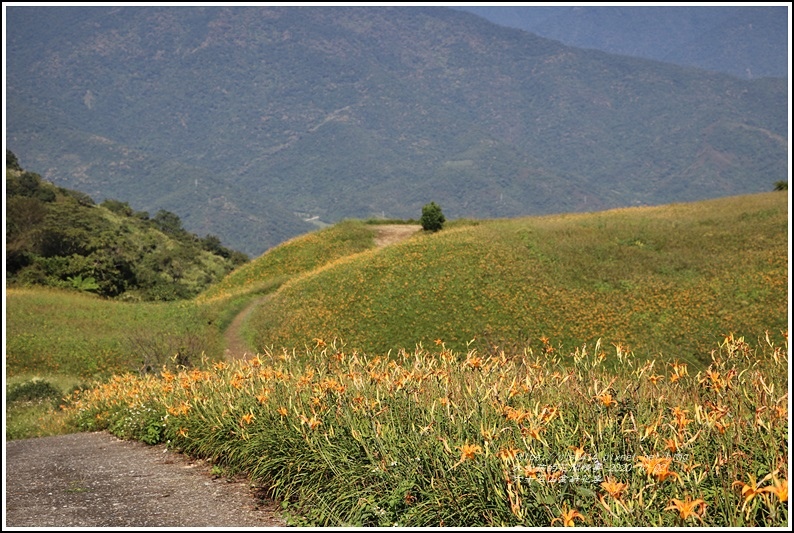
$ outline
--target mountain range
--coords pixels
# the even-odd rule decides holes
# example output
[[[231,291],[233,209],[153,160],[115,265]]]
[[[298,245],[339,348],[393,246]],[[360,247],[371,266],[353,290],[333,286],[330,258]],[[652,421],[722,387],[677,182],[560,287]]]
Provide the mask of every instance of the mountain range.
[[[597,6],[588,5],[572,6],[547,5],[543,6],[480,6],[464,5],[457,8],[480,16],[498,24],[520,29],[576,47],[597,49],[605,52],[646,58],[721,72],[749,79],[763,77],[788,77],[788,13],[789,5],[758,5],[643,6],[629,5]]]
[[[318,224],[353,217],[415,218],[430,200],[441,205],[447,218],[508,217],[693,200],[764,191],[788,175],[788,83],[784,78],[743,79],[720,73],[574,47],[517,29],[504,28],[469,13],[443,7],[37,7],[6,7],[6,145],[24,165],[58,185],[82,191],[98,201],[120,198],[136,210],[174,212],[192,233],[218,235],[227,246],[255,255]]]

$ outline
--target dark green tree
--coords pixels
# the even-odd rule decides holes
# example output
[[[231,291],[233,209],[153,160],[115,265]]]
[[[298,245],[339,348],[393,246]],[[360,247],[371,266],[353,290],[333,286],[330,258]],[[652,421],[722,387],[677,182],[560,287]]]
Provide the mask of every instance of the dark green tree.
[[[434,202],[432,202],[423,206],[420,222],[424,230],[435,232],[441,230],[446,220],[439,205]]]
[[[6,150],[6,168],[17,171],[22,171],[22,167],[19,163],[17,156],[12,152],[10,150]]]
[[[167,234],[178,238],[184,234],[185,230],[183,229],[181,220],[177,215],[169,211],[161,209],[152,219],[155,225],[162,231]]]

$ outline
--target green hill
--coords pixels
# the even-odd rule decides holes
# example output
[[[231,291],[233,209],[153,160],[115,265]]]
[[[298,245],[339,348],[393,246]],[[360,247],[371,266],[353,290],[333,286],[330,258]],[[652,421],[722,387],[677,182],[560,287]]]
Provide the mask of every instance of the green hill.
[[[267,302],[257,309],[248,324],[257,347],[302,347],[316,339],[341,339],[351,348],[377,354],[439,339],[453,349],[464,350],[472,338],[482,348],[525,346],[544,348],[544,337],[553,346],[573,347],[602,338],[606,342],[621,343],[641,354],[661,354],[669,359],[703,360],[717,341],[730,332],[753,338],[767,331],[776,336],[787,327],[787,194],[765,193],[692,203],[614,210],[596,213],[482,221],[419,237],[392,246],[352,255],[285,283]],[[266,253],[246,269],[270,260]]]
[[[219,238],[211,235],[201,238],[185,230],[179,217],[169,211],[161,210],[151,218],[147,212],[136,212],[125,202],[107,199],[98,205],[85,193],[56,186],[35,173],[22,169],[14,153],[6,152],[6,233],[5,266],[8,286],[23,286],[39,285],[88,291],[107,297],[119,297],[135,300],[171,300],[191,298],[249,258],[245,255],[222,246]]]
[[[310,271],[338,258],[366,250],[374,246],[372,229],[360,221],[348,220],[327,228],[296,237],[270,250],[259,258],[241,266],[198,296],[200,302],[229,298],[241,294],[265,292],[278,288],[285,281],[298,274]]]

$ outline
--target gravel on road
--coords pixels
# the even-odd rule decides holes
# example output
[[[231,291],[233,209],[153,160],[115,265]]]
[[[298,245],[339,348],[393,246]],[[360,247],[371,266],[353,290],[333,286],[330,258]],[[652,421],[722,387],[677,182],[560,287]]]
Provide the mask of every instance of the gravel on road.
[[[287,527],[275,503],[262,496],[262,491],[242,477],[231,479],[212,475],[210,464],[167,449],[165,445],[150,446],[136,441],[123,441],[104,431],[9,441],[5,443],[5,529],[16,527],[225,527],[233,528]]]

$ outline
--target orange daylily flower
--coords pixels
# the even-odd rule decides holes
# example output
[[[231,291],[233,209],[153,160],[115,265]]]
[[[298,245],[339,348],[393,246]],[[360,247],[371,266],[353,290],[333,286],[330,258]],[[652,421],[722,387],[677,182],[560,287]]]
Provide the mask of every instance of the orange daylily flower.
[[[255,418],[253,414],[252,413],[248,413],[248,414],[243,415],[241,420],[241,424],[245,423],[246,424],[251,424],[254,418]]]
[[[773,484],[760,490],[760,492],[764,492],[776,495],[781,503],[788,501],[788,484],[786,479],[782,480],[777,479],[777,477],[773,475]]]
[[[475,356],[471,356],[465,361],[464,365],[473,368],[479,368],[482,366],[483,360],[481,357]]]
[[[673,453],[677,452],[680,447],[680,445],[675,438],[671,438],[673,439],[665,439],[665,445],[666,449],[672,453]]]
[[[578,446],[569,446],[569,450],[570,449],[574,451],[574,462],[578,462],[586,453],[582,445]]]
[[[756,482],[756,477],[752,474],[748,474],[749,483],[744,483],[738,480],[733,482],[732,486],[741,486],[741,494],[744,499],[744,505],[746,506],[755,496],[764,492],[764,489],[759,489],[760,485],[770,478],[773,475],[769,474],[763,478],[760,482]]]
[[[520,408],[517,409],[509,406],[505,406],[503,410],[503,414],[507,420],[512,421],[519,423],[526,419],[530,417],[531,413]]]
[[[533,479],[537,479],[537,475],[544,473],[544,469],[543,468],[530,465],[525,465],[523,468],[523,473],[526,478]]]
[[[561,470],[551,470],[547,469],[547,471],[543,474],[547,482],[556,482],[562,478],[565,474],[565,472]]]
[[[714,425],[718,430],[720,434],[724,434],[726,430],[730,427],[731,423],[729,422],[723,423],[719,422],[715,422]]]
[[[664,509],[667,510],[678,510],[680,518],[684,520],[691,516],[695,517],[702,521],[702,516],[705,512],[706,502],[702,499],[691,500],[689,496],[687,496],[686,501],[676,499],[672,499],[670,505]],[[699,511],[695,509],[699,507]]]
[[[759,485],[765,481],[762,478],[761,483],[756,483],[754,474],[748,474],[747,476],[751,483],[745,483],[741,481],[733,481],[732,487],[738,486],[742,487],[742,497],[744,497],[744,504],[747,505],[754,498],[759,494],[761,494],[761,489],[758,488]]]
[[[585,517],[575,509],[568,510],[568,509],[564,507],[561,512],[560,516],[552,519],[551,523],[552,527],[557,521],[561,521],[564,527],[575,527],[575,519],[585,520]]]
[[[612,477],[609,477],[599,485],[614,498],[617,500],[621,499],[622,492],[628,488],[629,485],[615,481]]]
[[[613,399],[612,395],[609,393],[605,393],[601,395],[597,397],[596,397],[604,406],[609,407],[617,404],[617,401]]]
[[[688,375],[688,369],[686,363],[681,363],[677,361],[669,364],[673,370],[673,374],[670,378],[670,382],[674,383],[683,377]]]
[[[498,457],[503,460],[508,461],[516,459],[521,450],[514,448],[504,448],[499,450],[497,454]]]
[[[321,425],[322,425],[322,421],[318,420],[315,415],[310,419],[304,415],[299,415],[300,420],[302,424],[308,425],[311,430],[314,430]]]
[[[543,431],[543,428],[533,426],[527,427],[521,427],[521,431],[522,435],[526,437],[530,437],[535,440],[542,442],[544,442],[541,436],[541,432]]]
[[[649,458],[642,456],[638,458],[640,462],[635,466],[641,466],[645,469],[647,474],[656,477],[658,481],[663,481],[670,477],[680,479],[677,473],[668,470],[673,458],[653,457]]]
[[[287,416],[288,412],[286,408],[282,406],[277,409],[278,414],[279,414],[282,416]]]
[[[463,444],[465,445],[459,446],[459,448],[461,451],[461,457],[460,461],[461,463],[467,460],[474,459],[476,454],[481,452],[482,448],[478,445]]]

